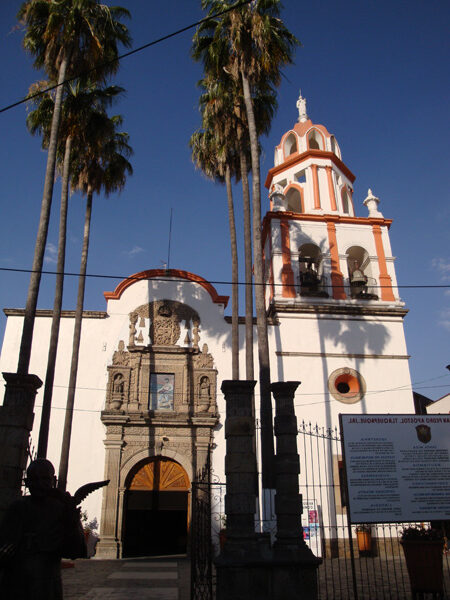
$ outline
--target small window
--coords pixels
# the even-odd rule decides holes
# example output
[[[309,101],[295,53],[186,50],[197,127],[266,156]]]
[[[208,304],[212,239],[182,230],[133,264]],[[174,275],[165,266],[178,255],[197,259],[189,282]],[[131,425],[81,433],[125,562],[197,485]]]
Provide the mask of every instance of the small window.
[[[307,171],[303,170],[294,175],[295,181],[299,183],[306,183],[306,172]]]
[[[361,400],[365,394],[366,388],[365,380],[360,373],[353,369],[349,368],[342,368],[334,371],[330,376],[328,380],[328,387],[330,392],[335,399],[346,404],[352,404]]]

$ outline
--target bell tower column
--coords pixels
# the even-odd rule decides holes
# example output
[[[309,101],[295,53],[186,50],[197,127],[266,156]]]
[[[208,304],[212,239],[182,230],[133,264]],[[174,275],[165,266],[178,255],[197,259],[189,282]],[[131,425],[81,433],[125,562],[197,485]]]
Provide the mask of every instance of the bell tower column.
[[[382,239],[381,227],[377,224],[373,224],[372,227],[378,259],[379,269],[379,275],[381,291],[381,299],[387,301],[395,301],[395,299],[392,288],[392,281],[387,271],[387,268],[385,254]]]
[[[343,280],[343,276],[339,266],[339,256],[337,244],[335,223],[333,222],[327,221],[327,227],[331,261],[331,278],[333,290],[333,299],[345,299],[346,295],[344,289]]]

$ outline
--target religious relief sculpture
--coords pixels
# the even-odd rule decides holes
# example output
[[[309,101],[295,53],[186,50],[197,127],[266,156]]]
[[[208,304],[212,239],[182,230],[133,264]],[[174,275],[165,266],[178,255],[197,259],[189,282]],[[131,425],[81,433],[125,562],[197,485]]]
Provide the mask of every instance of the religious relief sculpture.
[[[126,366],[129,364],[129,360],[130,354],[125,351],[125,345],[123,340],[120,340],[118,346],[118,350],[114,352],[112,360],[113,365],[121,365]]]
[[[106,407],[113,411],[117,411],[121,409],[123,404],[127,402],[130,385],[130,379],[132,356],[129,352],[125,351],[124,341],[120,339],[118,346],[118,350],[114,352],[112,359],[112,365],[108,367],[108,371],[109,375],[108,379]]]
[[[200,377],[198,385],[198,408],[200,412],[204,412],[208,410],[210,406],[211,396],[211,386],[209,378],[205,375]]]
[[[136,327],[136,326],[138,319],[138,315],[135,311],[130,314],[130,323],[129,327],[130,331],[129,338],[129,346],[134,346],[135,344],[135,337],[137,332]]]
[[[117,373],[113,376],[112,391],[109,404],[112,410],[120,410],[124,401],[125,391],[125,382],[123,374]]]
[[[199,369],[204,368],[214,368],[214,361],[212,355],[208,351],[208,345],[205,343],[202,348],[202,351],[198,355],[194,356],[194,364],[195,368]]]
[[[196,384],[195,393],[195,399],[196,411],[203,413],[216,413],[216,385],[217,371],[214,367],[214,360],[211,354],[209,354],[207,344],[203,344],[202,351],[193,357],[193,364]]]
[[[170,301],[153,302],[152,320],[150,328],[150,336],[152,344],[157,345],[175,345],[178,341],[181,333],[179,321],[176,314],[172,309]]]
[[[122,374],[118,373],[114,378],[114,384],[113,393],[115,394],[119,394],[122,398],[124,391],[124,382]]]

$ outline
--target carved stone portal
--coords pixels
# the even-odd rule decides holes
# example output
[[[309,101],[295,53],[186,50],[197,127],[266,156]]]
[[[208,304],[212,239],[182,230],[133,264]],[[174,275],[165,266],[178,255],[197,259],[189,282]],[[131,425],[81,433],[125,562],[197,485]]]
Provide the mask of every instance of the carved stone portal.
[[[128,347],[121,339],[109,365],[105,407],[100,418],[106,427],[105,475],[111,482],[103,494],[101,541],[98,547],[98,555],[104,558],[118,558],[122,552],[122,533],[126,516],[124,498],[130,485],[130,476],[140,464],[149,477],[151,466],[144,467],[146,460],[168,457],[183,466],[190,480],[207,464],[207,457],[212,450],[213,430],[219,420],[216,403],[217,387],[217,369],[205,343],[200,350],[201,320],[197,312],[187,305],[171,300],[160,300],[136,307],[130,314]],[[161,402],[155,402],[155,395],[162,398]]]

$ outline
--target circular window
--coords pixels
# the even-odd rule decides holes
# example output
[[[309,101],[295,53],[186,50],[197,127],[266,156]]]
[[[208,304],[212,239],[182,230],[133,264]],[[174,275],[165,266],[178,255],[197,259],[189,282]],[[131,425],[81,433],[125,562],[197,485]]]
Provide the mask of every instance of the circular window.
[[[330,376],[328,380],[328,388],[333,397],[339,401],[350,404],[360,401],[364,396],[366,389],[365,381],[361,374],[355,370],[350,368],[342,368],[334,371]]]

